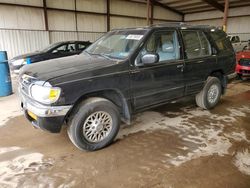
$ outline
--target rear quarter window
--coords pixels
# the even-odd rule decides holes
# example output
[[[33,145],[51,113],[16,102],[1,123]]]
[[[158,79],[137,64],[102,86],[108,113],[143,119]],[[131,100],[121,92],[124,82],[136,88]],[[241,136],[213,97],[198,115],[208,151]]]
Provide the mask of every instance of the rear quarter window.
[[[229,37],[227,37],[226,33],[225,33],[222,31],[213,31],[215,32],[210,32],[210,34],[215,43],[217,47],[220,51],[232,51],[233,49],[232,45],[229,39]]]

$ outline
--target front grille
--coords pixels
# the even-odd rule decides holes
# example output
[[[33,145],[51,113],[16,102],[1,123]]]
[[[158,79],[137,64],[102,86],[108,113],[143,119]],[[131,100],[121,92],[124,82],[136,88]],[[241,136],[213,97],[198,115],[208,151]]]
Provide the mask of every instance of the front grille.
[[[239,65],[244,66],[250,66],[250,59],[240,59],[239,64]]]
[[[20,92],[28,96],[29,96],[29,87],[31,84],[32,83],[36,80],[35,78],[24,74],[24,75],[21,76],[19,80],[20,88]]]
[[[250,74],[250,70],[240,70],[240,73],[245,74]]]

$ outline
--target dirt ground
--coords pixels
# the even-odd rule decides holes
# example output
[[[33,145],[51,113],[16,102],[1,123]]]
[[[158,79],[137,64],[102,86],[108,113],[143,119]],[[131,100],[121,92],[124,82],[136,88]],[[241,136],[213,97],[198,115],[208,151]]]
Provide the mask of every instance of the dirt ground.
[[[110,147],[94,152],[82,152],[73,146],[67,136],[66,128],[59,134],[52,134],[35,129],[31,125],[24,117],[14,113],[18,110],[16,106],[9,107],[16,99],[16,95],[0,100],[1,115],[7,110],[11,118],[7,121],[3,121],[0,130],[0,187],[88,187],[114,188],[121,187],[158,187],[177,188],[181,187],[192,188],[200,187],[204,188],[221,187],[250,188],[250,80],[246,81],[236,81],[229,85],[226,94],[215,109],[208,111],[198,108],[192,98],[170,104],[148,111],[141,113],[136,116],[132,126],[125,127],[121,130],[117,139]]]

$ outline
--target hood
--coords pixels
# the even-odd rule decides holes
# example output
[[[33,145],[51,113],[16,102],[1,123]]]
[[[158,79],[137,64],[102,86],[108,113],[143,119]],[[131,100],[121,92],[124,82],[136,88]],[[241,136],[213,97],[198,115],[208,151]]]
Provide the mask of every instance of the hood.
[[[38,55],[43,54],[43,52],[38,51],[36,52],[28,53],[17,56],[11,59],[12,61],[15,60],[22,59],[26,59],[26,58]]]
[[[243,58],[250,58],[250,50],[246,50],[244,51],[238,52],[236,56],[238,61],[240,59]]]
[[[74,73],[79,72],[88,72],[92,70],[98,69],[106,67],[111,66],[117,63],[117,61],[105,58],[101,56],[97,55],[90,55],[86,53],[82,53],[82,54],[55,59],[39,62],[41,63],[26,65],[21,69],[20,76],[24,74],[37,78],[40,80],[47,81],[47,80]]]

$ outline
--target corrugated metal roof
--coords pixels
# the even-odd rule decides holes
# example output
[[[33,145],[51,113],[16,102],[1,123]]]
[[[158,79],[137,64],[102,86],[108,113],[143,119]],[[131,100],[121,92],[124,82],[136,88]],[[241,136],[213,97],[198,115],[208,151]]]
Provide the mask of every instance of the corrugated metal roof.
[[[184,14],[191,13],[207,11],[212,10],[223,10],[224,4],[224,0],[179,0],[151,0],[152,2],[154,1],[158,3],[160,3],[165,6],[175,10]],[[250,5],[250,0],[230,0],[229,7],[229,8],[242,7],[249,5]],[[133,1],[145,3],[146,3],[146,0],[130,0]]]

